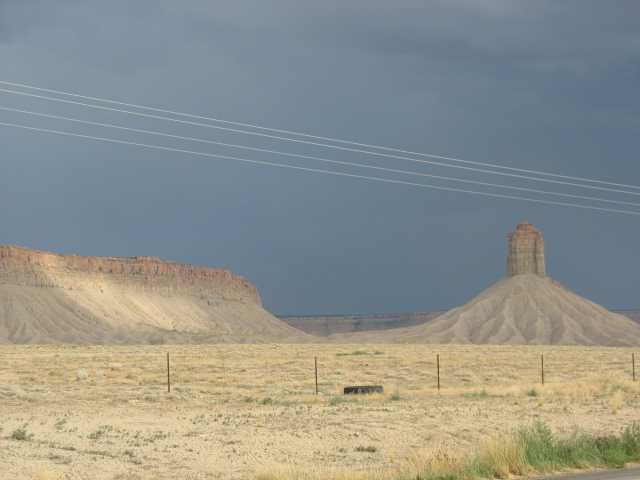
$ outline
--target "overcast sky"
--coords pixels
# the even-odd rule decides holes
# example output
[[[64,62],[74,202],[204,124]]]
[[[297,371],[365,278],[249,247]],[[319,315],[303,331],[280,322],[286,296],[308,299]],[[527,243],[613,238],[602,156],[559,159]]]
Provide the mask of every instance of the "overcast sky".
[[[0,0],[0,80],[14,83],[254,125],[478,162],[640,187],[640,3],[635,1],[340,1]],[[630,211],[636,215],[485,196],[285,168],[0,126],[0,242],[39,250],[90,256],[153,256],[182,263],[228,269],[257,285],[267,310],[279,315],[384,313],[444,310],[460,306],[500,279],[506,271],[507,235],[520,221],[532,221],[545,237],[548,274],[571,290],[610,309],[640,309],[640,207],[520,191],[349,166],[114,129],[1,110],[0,122],[173,148],[414,183]],[[279,140],[0,92],[3,107],[301,155],[476,181],[640,204],[640,190],[624,187],[634,195],[482,173]],[[0,83],[0,88],[48,96],[55,95]]]

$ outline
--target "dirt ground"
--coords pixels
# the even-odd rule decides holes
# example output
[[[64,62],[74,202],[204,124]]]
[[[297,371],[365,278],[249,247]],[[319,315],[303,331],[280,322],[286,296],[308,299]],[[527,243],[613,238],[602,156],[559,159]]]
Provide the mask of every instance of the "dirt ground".
[[[534,360],[541,355],[535,348],[448,347],[442,351],[441,391],[437,391],[437,373],[430,372],[426,379],[409,373],[430,368],[434,350],[420,350],[420,346],[316,346],[312,352],[309,346],[236,345],[217,350],[172,348],[172,392],[166,392],[166,347],[79,347],[1,347],[0,357],[0,479],[247,479],[273,465],[291,463],[310,468],[389,468],[417,449],[439,446],[456,451],[471,452],[482,437],[509,432],[539,420],[549,424],[555,432],[569,432],[576,427],[593,433],[617,433],[640,418],[640,387],[629,377],[630,366],[621,361],[632,356],[630,351],[618,349],[545,349],[549,371],[544,387],[534,375]],[[365,383],[385,383],[383,395],[341,396],[342,385]],[[592,370],[579,371],[566,359],[590,356]],[[314,365],[315,355],[319,355],[319,393],[315,395]],[[508,363],[511,369],[496,368],[497,374],[486,377],[486,371]],[[517,372],[526,372],[525,363],[531,366],[532,379]],[[519,366],[513,356],[532,358]],[[464,359],[453,367],[455,354]]]

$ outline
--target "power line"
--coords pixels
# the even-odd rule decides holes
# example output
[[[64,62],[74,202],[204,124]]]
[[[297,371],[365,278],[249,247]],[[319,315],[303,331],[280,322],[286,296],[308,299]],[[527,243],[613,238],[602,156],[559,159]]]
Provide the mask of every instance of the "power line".
[[[383,182],[449,191],[453,191],[478,195],[519,200],[540,203],[603,211],[636,215],[640,215],[640,212],[613,209],[591,206],[558,202],[499,194],[422,184],[397,180],[366,176],[290,165],[213,154],[140,143],[72,133],[0,122],[0,125],[31,130],[89,139],[136,146],[174,152],[225,159],[242,162],[287,168],[298,170],[342,176]]]
[[[590,185],[585,185],[568,182],[526,176],[501,172],[496,172],[488,170],[417,159],[351,148],[325,144],[270,135],[207,124],[176,119],[154,115],[95,105],[79,102],[14,91],[0,88],[0,91],[26,96],[105,110],[151,118],[204,127],[246,134],[287,141],[341,150],[409,161],[485,173],[531,180],[577,187],[634,195],[640,195],[639,193]],[[631,188],[640,188],[632,186],[624,186]]]
[[[523,169],[460,159],[456,158],[422,153],[367,144],[289,131],[242,123],[208,117],[189,114],[167,110],[93,97],[31,86],[3,81],[0,81],[0,84],[10,85],[30,89],[108,103],[137,108],[187,117],[239,126],[292,135],[339,143],[400,153],[427,157],[450,161],[521,172],[588,182],[636,189],[640,189],[640,186],[628,185],[610,182],[562,175],[545,172]],[[293,139],[285,139],[291,141],[297,141]],[[327,144],[322,146],[329,147]]]
[[[260,152],[306,159],[342,165],[373,169],[388,172],[420,176],[446,180],[521,191],[574,198],[595,201],[635,206],[640,206],[640,204],[636,203],[620,201],[584,196],[519,187],[455,178],[440,176],[429,174],[374,166],[310,156],[294,154],[245,146],[230,144],[208,140],[132,128],[72,118],[53,115],[5,107],[0,107],[0,110],[10,111],[37,116],[80,123],[134,132],[185,140],[250,150]]]

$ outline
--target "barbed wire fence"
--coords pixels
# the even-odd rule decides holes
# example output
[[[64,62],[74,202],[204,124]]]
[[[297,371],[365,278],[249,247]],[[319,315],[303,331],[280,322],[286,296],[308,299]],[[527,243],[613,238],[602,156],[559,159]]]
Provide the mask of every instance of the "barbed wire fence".
[[[85,389],[96,387],[133,390],[148,389],[167,392],[194,389],[203,393],[269,394],[274,395],[305,394],[339,394],[346,385],[382,385],[387,393],[402,392],[418,395],[458,389],[479,389],[495,386],[530,386],[602,378],[636,381],[636,352],[548,353],[451,353],[434,351],[422,354],[403,355],[375,350],[354,350],[329,354],[305,355],[255,351],[237,352],[224,351],[196,354],[179,353],[174,349],[170,352],[155,351],[144,354],[120,353],[0,353],[0,384],[18,387],[36,387],[41,390],[63,390],[70,387]]]

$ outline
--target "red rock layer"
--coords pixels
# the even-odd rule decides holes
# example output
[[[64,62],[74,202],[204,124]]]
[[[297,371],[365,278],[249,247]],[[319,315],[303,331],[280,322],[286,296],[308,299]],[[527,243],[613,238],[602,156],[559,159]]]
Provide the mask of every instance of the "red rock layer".
[[[212,286],[226,297],[239,297],[260,303],[257,288],[245,279],[223,269],[208,268],[184,265],[151,257],[118,258],[114,257],[86,257],[48,253],[15,246],[0,245],[0,283],[10,283],[22,285],[76,287],[76,280],[91,278],[98,288],[102,283],[131,287],[135,290],[166,290],[176,292],[188,289],[195,293],[202,289],[209,290]]]
[[[515,231],[508,234],[509,244],[508,242],[507,276],[511,276],[523,274],[533,274],[544,277],[546,276],[546,272],[544,256],[544,243],[542,235],[531,223],[523,222],[518,224]]]

